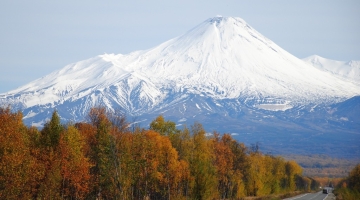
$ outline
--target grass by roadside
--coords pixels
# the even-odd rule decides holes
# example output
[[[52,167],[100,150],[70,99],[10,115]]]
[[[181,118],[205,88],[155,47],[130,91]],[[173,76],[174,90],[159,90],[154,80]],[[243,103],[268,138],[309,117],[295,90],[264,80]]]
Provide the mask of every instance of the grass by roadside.
[[[360,198],[360,192],[358,191],[347,188],[338,188],[334,190],[334,194],[336,195],[336,199],[341,200],[359,200]]]
[[[284,194],[270,195],[258,197],[246,197],[239,199],[242,200],[279,200],[283,199],[288,198],[302,194],[306,193],[308,192],[302,191],[295,191],[293,192],[286,193]]]

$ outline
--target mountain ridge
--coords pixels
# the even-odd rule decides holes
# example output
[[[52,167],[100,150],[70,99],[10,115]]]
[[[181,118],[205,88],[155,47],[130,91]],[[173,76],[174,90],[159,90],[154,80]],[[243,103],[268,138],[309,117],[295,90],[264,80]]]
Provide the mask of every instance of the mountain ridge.
[[[102,55],[70,65],[54,73],[52,84],[61,83],[62,73],[67,72],[65,79],[69,84],[60,86],[60,91],[71,91],[75,87],[83,83],[78,80],[88,78],[87,87],[95,87],[99,88],[117,83],[122,80],[122,76],[129,76],[135,79],[139,79],[156,84],[160,80],[169,80],[165,84],[173,84],[177,82],[190,89],[203,83],[202,78],[207,77],[219,91],[216,97],[229,98],[237,98],[241,92],[254,92],[251,87],[255,87],[255,93],[261,91],[265,97],[272,94],[265,91],[269,89],[266,84],[272,83],[268,79],[280,80],[284,82],[289,80],[282,80],[284,75],[296,80],[298,84],[311,78],[313,82],[307,85],[308,87],[315,82],[324,87],[329,85],[340,93],[343,89],[316,75],[320,74],[316,70],[309,68],[296,58],[254,30],[240,18],[222,17],[215,17],[207,20],[180,37],[165,42],[149,50],[133,52],[127,55]],[[282,56],[288,56],[292,59],[290,63],[297,67],[304,68],[300,71],[293,67],[286,70],[280,70],[273,67],[264,66],[263,63],[269,63],[273,65],[284,65],[280,59],[290,59]],[[244,45],[244,48],[232,48],[230,53],[222,50],[229,48],[228,40],[238,40],[236,44]],[[79,77],[72,78],[70,72],[75,71],[79,64],[84,65]],[[261,55],[265,47],[272,50],[266,52],[265,56],[260,56],[261,60],[260,64],[253,61],[259,58],[257,54]],[[274,83],[271,87],[281,91],[285,87]],[[271,60],[272,52],[279,58],[276,62]],[[50,81],[44,80],[35,82],[37,86]],[[243,88],[233,91],[229,89],[235,85]],[[227,29],[236,29],[235,33],[241,32],[238,37],[232,32]],[[31,84],[26,90],[33,91],[40,88],[36,87],[30,88]],[[226,36],[219,39],[219,32]],[[21,92],[21,88],[9,93]],[[249,47],[249,38],[254,39]],[[210,89],[212,83],[205,82]],[[286,90],[286,97],[292,91]],[[307,74],[301,73],[305,70],[309,70]],[[243,49],[252,52],[246,54]],[[256,88],[256,84],[263,84]],[[355,88],[351,85],[346,88]],[[266,88],[262,92],[260,88]],[[94,60],[97,65],[93,66]],[[79,90],[85,89],[80,86]],[[86,73],[90,70],[92,74]],[[52,87],[49,85],[43,88]],[[251,57],[245,59],[241,57]],[[260,72],[265,70],[265,74]],[[159,84],[164,85],[164,81]],[[347,93],[347,97],[352,96]],[[242,66],[237,68],[233,66]],[[215,92],[211,90],[206,92]]]
[[[350,60],[352,61],[338,61],[325,58],[322,57],[317,55],[313,55],[308,57],[302,59],[302,60],[323,71],[339,76],[339,77],[349,79],[355,82],[360,83],[360,61]]]

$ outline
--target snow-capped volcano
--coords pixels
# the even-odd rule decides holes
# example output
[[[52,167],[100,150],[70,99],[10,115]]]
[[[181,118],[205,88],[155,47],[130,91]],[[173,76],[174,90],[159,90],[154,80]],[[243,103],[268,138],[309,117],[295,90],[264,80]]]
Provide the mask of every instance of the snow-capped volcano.
[[[183,35],[165,42],[149,50],[137,51],[126,55],[118,54],[106,54],[68,65],[61,69],[12,91],[0,95],[0,104],[10,104],[15,108],[23,110],[26,124],[41,125],[44,119],[50,117],[53,110],[57,109],[63,120],[83,120],[91,107],[102,105],[114,110],[121,109],[131,116],[153,116],[163,113],[179,123],[194,120],[219,121],[221,115],[228,122],[237,123],[240,116],[251,116],[255,113],[265,112],[285,111],[300,114],[299,108],[308,108],[313,110],[319,104],[337,103],[355,96],[360,95],[360,82],[344,76],[340,77],[321,68],[297,58],[286,51],[259,33],[243,20],[239,18],[229,17],[215,17],[207,20],[192,29]],[[257,119],[251,117],[241,122],[254,123]],[[211,127],[218,130],[222,128]]]
[[[227,17],[216,17],[207,20],[180,37],[175,38],[149,50],[136,52],[125,55],[105,54],[69,65],[60,70],[3,95],[9,99],[16,94],[22,94],[17,98],[25,107],[78,99],[88,95],[95,91],[101,92],[107,90],[112,90],[115,96],[110,97],[120,104],[131,103],[130,93],[138,90],[140,98],[146,98],[154,104],[160,103],[167,95],[166,91],[187,91],[192,93],[205,95],[217,99],[247,97],[263,98],[268,97],[284,98],[291,101],[316,100],[328,100],[334,97],[342,97],[347,98],[360,93],[358,86],[336,78],[304,63],[284,50],[249,26],[245,21],[239,18]]]

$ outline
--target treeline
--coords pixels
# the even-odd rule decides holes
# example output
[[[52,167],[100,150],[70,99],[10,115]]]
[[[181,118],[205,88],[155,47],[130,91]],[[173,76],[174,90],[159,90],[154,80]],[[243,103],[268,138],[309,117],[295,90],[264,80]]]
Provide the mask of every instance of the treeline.
[[[337,179],[346,177],[353,168],[359,163],[360,159],[346,159],[336,158],[325,155],[284,155],[283,157],[287,160],[295,160],[303,169],[303,175],[313,177],[324,178]]]
[[[245,196],[258,196],[283,193],[301,189],[308,190],[318,187],[315,181],[309,178],[301,176],[303,169],[294,161],[286,161],[282,158],[262,154],[256,145],[250,148],[236,141],[228,134],[221,135],[215,132],[211,136],[207,136],[201,124],[196,123],[189,128],[185,127],[181,130],[177,129],[174,122],[166,121],[161,115],[151,123],[149,130],[130,125],[123,116],[106,112],[105,108],[93,108],[89,113],[87,122],[63,125],[56,111],[40,131],[34,127],[26,127],[22,121],[23,116],[21,112],[11,112],[10,108],[0,108],[0,199],[187,199],[238,199]]]

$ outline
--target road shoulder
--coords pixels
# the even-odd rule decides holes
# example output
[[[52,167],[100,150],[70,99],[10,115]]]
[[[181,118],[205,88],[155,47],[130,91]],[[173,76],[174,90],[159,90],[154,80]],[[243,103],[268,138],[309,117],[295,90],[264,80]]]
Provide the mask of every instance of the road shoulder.
[[[328,194],[326,198],[323,200],[336,200],[336,196],[332,193],[331,193],[329,194]]]

